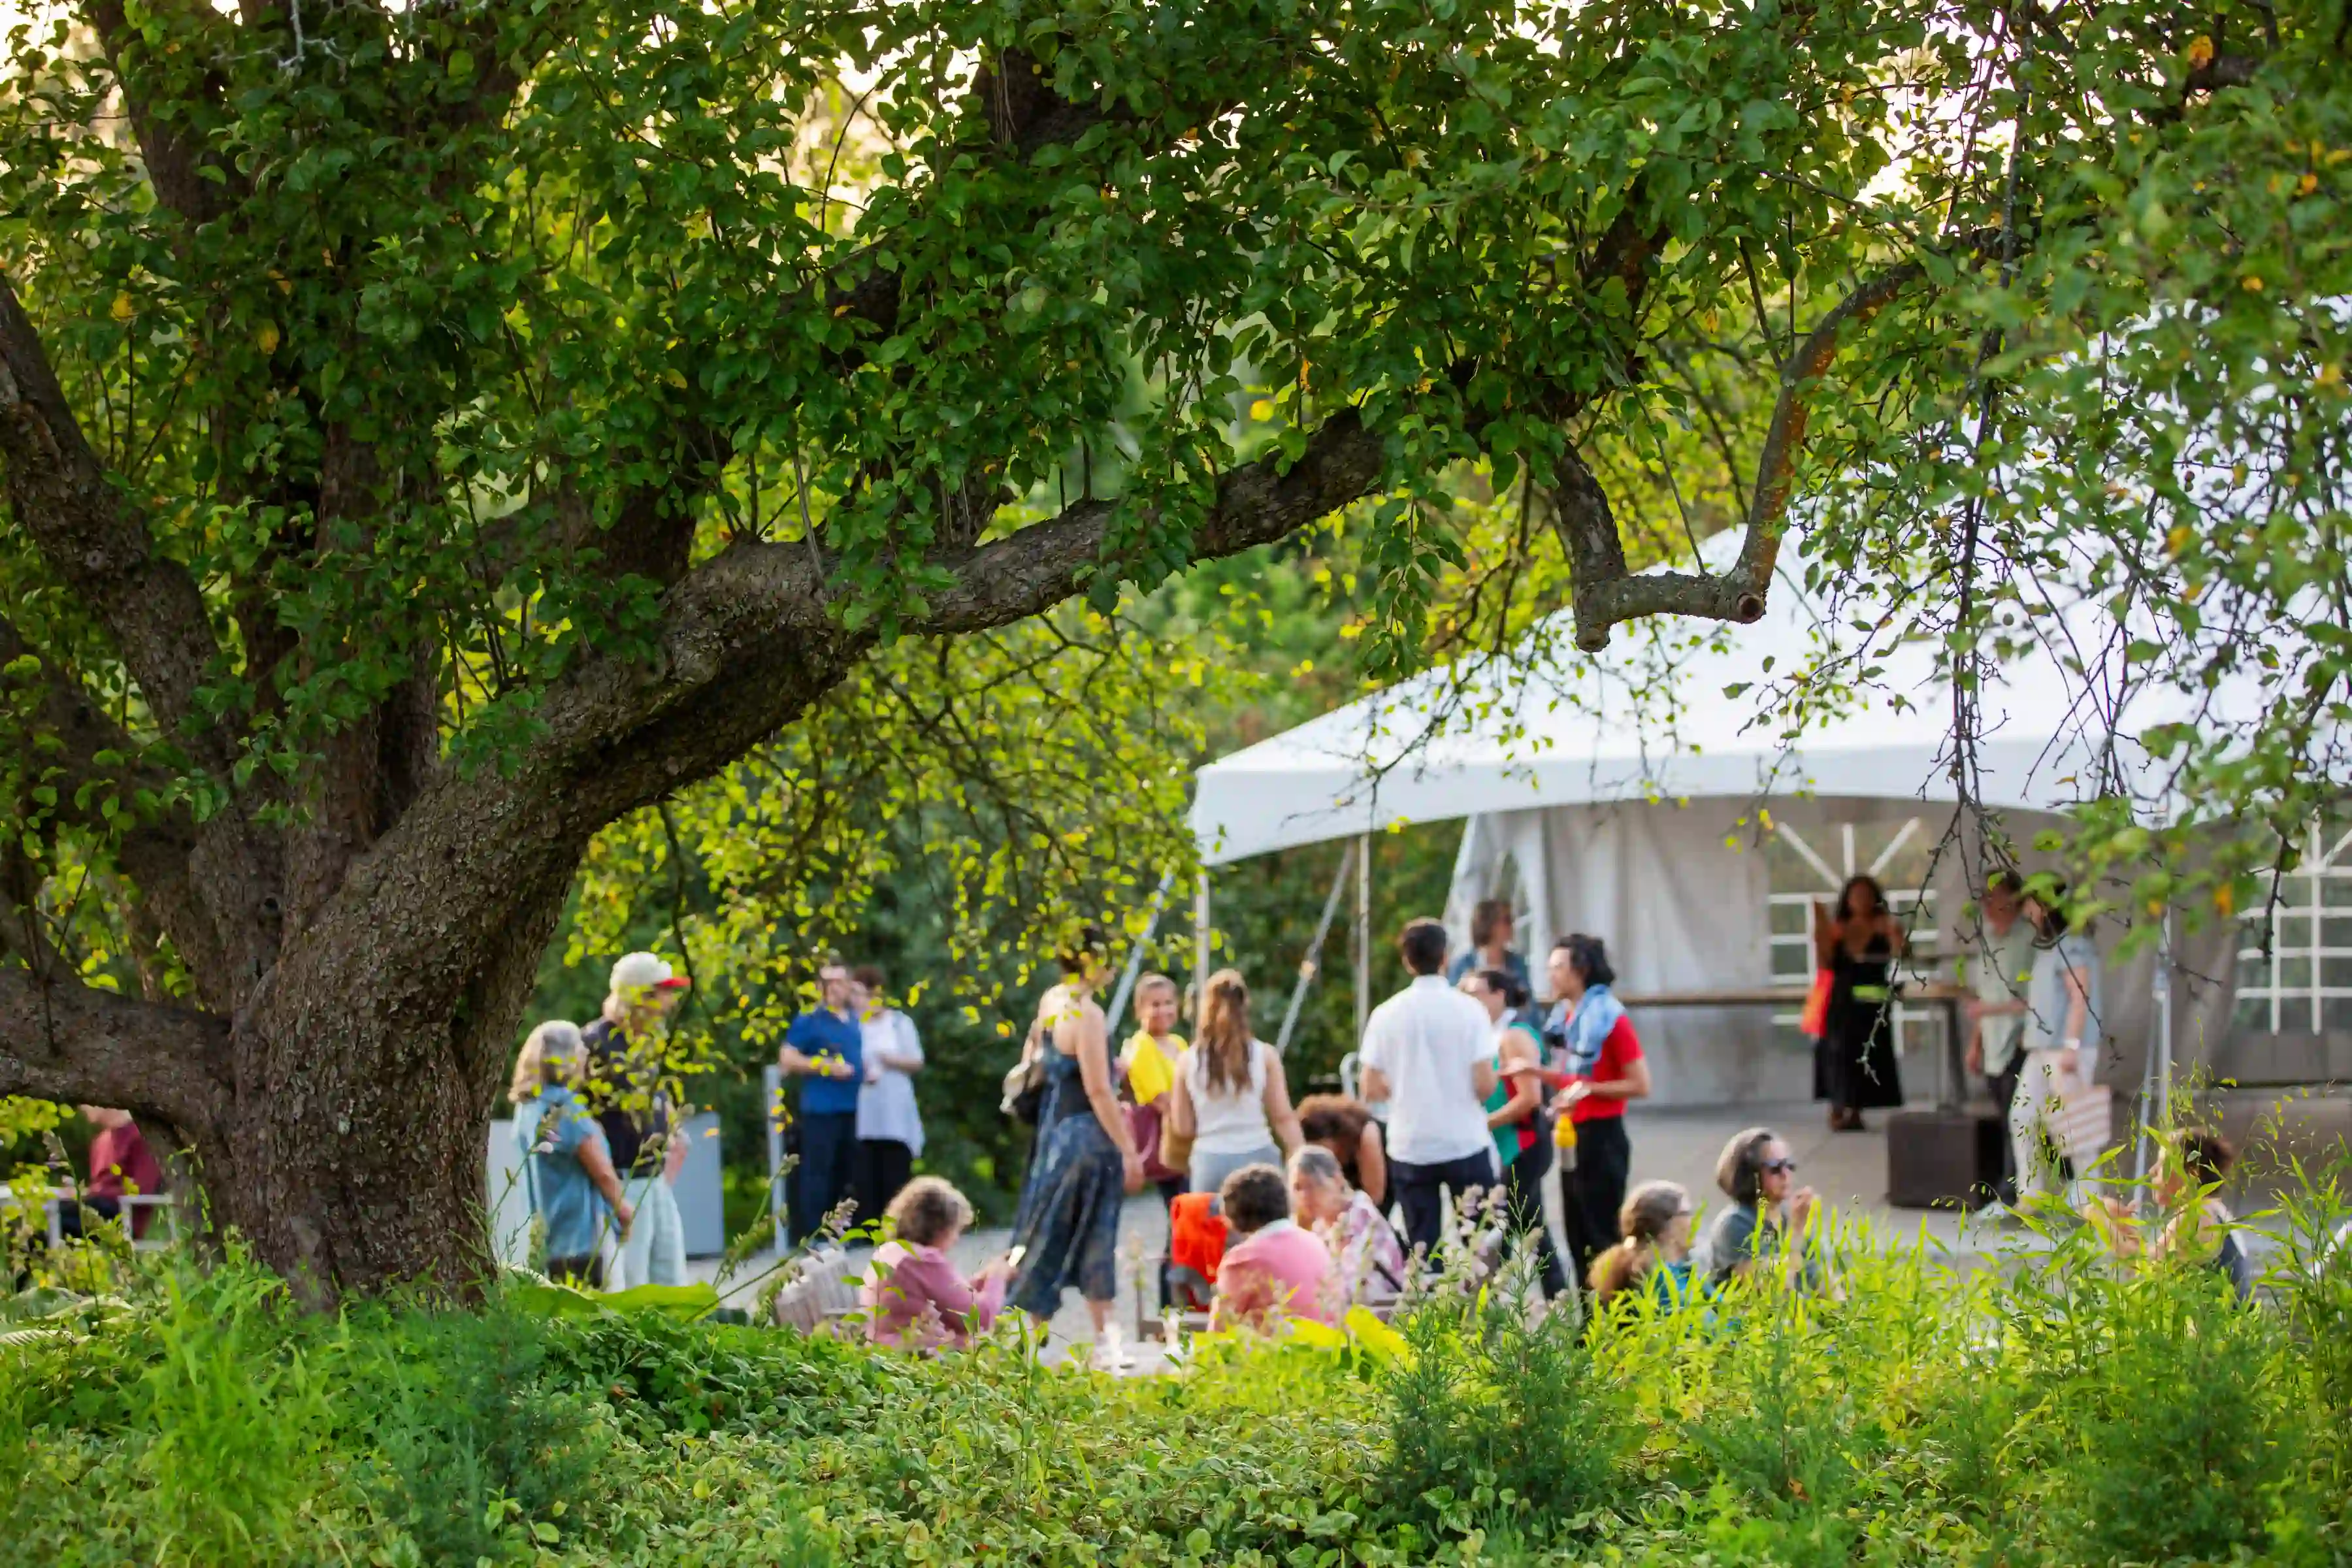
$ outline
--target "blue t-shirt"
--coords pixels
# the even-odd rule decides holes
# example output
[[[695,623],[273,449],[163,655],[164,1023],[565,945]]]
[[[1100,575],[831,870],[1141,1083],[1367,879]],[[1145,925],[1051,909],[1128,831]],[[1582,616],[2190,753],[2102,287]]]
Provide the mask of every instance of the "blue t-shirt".
[[[515,1133],[519,1147],[528,1163],[532,1204],[545,1228],[549,1258],[580,1258],[595,1252],[610,1222],[609,1212],[579,1157],[584,1143],[604,1143],[604,1133],[567,1085],[554,1085],[516,1107]]]
[[[845,1079],[812,1075],[800,1079],[800,1110],[808,1115],[844,1113],[856,1115],[863,1079],[863,1029],[855,1018],[844,1018],[824,1008],[796,1017],[787,1031],[787,1043],[809,1058],[831,1055],[845,1060],[853,1071]]]

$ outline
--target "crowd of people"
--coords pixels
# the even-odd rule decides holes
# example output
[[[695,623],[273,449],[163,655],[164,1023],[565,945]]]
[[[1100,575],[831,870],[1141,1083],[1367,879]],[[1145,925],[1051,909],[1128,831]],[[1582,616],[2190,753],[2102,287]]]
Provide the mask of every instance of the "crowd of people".
[[[1178,984],[1150,973],[1134,987],[1135,1030],[1115,1045],[1098,996],[1110,976],[1101,933],[1086,932],[1039,1004],[1005,1100],[1035,1131],[1008,1250],[968,1277],[951,1257],[973,1207],[950,1184],[912,1173],[924,1143],[913,1082],[924,1058],[914,1022],[887,1002],[877,969],[824,965],[819,1005],[792,1022],[777,1064],[794,1085],[791,1235],[839,1235],[853,1213],[881,1244],[864,1285],[873,1338],[927,1350],[959,1344],[1009,1309],[1049,1320],[1075,1289],[1101,1344],[1112,1340],[1123,1201],[1150,1184],[1170,1215],[1160,1306],[1206,1309],[1215,1323],[1265,1325],[1287,1316],[1334,1321],[1350,1308],[1393,1302],[1466,1221],[1528,1255],[1527,1274],[1546,1300],[1577,1289],[1601,1305],[1631,1290],[1677,1305],[1759,1273],[1790,1289],[1837,1293],[1822,1203],[1799,1180],[1791,1145],[1769,1127],[1745,1129],[1723,1149],[1705,1231],[1690,1192],[1671,1181],[1629,1185],[1628,1105],[1652,1093],[1650,1069],[1601,937],[1570,934],[1547,954],[1538,1002],[1505,902],[1475,910],[1469,949],[1453,953],[1439,921],[1412,921],[1397,942],[1409,984],[1371,1012],[1360,1042],[1360,1095],[1292,1096],[1281,1055],[1256,1035],[1244,977],[1222,969],[1202,984],[1190,1041]],[[603,1015],[585,1027],[542,1023],[526,1044],[515,1075],[516,1125],[552,1274],[598,1285],[609,1254],[625,1282],[673,1282],[685,1275],[674,1184],[684,1155],[680,1117],[646,1069],[649,1042],[687,985],[657,955],[632,952],[614,965]],[[2001,874],[1984,889],[1967,1063],[1985,1078],[2011,1131],[2006,1188],[2067,1199],[2107,1230],[2120,1257],[2207,1256],[2243,1289],[2246,1264],[2215,1191],[2231,1156],[2218,1140],[2180,1143],[2155,1202],[2192,1211],[2144,1236],[2137,1210],[2093,1195],[2066,1153],[2065,1105],[2095,1075],[2102,994],[2095,949],[2067,924],[2061,900]],[[1863,875],[1816,913],[1816,1087],[1835,1131],[1862,1127],[1864,1111],[1901,1101],[1888,1019],[1904,935],[1878,883]],[[1544,1217],[1543,1183],[1558,1169],[1567,1249],[1561,1257]]]
[[[662,1034],[690,983],[657,954],[639,951],[615,962],[599,1016],[584,1026],[552,1019],[535,1026],[519,1055],[509,1091],[522,1176],[551,1277],[599,1288],[687,1283],[685,1229],[675,1190],[689,1152],[685,1130],[690,1109],[674,1103],[667,1089]],[[793,1019],[779,1054],[779,1068],[798,1084],[797,1103],[790,1121],[794,1167],[787,1200],[790,1236],[803,1239],[821,1234],[837,1215],[884,1215],[909,1184],[925,1136],[911,1079],[925,1065],[919,1036],[910,1017],[887,1002],[881,970],[829,963],[820,969],[821,1005]]]

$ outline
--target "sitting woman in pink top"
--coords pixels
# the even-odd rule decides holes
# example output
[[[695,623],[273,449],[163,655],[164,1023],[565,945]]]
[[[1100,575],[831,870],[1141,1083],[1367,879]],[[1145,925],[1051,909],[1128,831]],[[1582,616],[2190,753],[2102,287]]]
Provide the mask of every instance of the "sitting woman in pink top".
[[[921,1351],[966,1347],[972,1332],[987,1331],[1002,1307],[1010,1269],[1003,1257],[991,1261],[969,1282],[958,1273],[948,1253],[974,1218],[971,1204],[956,1187],[939,1177],[922,1176],[910,1181],[889,1204],[885,1215],[892,1224],[893,1238],[877,1249],[859,1301],[867,1313],[867,1334],[874,1343]]]
[[[1211,1321],[1213,1328],[1250,1327],[1268,1330],[1288,1317],[1333,1321],[1329,1254],[1323,1241],[1291,1219],[1287,1185],[1280,1168],[1261,1163],[1229,1174],[1220,1191],[1222,1208],[1232,1231],[1220,1268]]]

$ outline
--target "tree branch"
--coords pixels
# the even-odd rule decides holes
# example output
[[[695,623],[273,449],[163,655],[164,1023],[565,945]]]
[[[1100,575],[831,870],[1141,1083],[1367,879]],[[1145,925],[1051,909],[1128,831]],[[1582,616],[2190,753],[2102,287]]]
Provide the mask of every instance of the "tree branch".
[[[197,585],[184,565],[156,552],[148,531],[89,446],[9,279],[0,272],[0,459],[5,463],[6,492],[16,515],[50,568],[103,620],[166,735],[186,742],[224,777],[230,759],[226,737],[205,730],[196,694],[219,654]]]
[[[205,99],[217,102],[226,84],[216,73],[179,60],[151,61],[151,45],[129,20],[124,0],[89,0],[85,12],[122,90],[124,106],[157,200],[196,226],[221,216],[247,184],[242,173],[206,149],[201,129],[188,124],[189,100],[174,96],[158,79],[159,68],[188,74]],[[186,28],[210,45],[227,29],[226,22],[201,0],[168,0],[146,8],[147,15],[168,29]],[[183,46],[176,40],[166,45],[167,53],[176,53]],[[208,179],[200,172],[209,166],[219,178]]]
[[[228,1028],[218,1017],[181,1007],[137,1000],[58,977],[45,983],[22,966],[0,966],[0,1091],[59,1101],[119,1106],[188,1131],[217,1124],[228,1106],[225,1065],[228,1055]]]
[[[113,860],[138,889],[163,932],[170,937],[193,972],[203,977],[216,973],[220,942],[191,872],[198,830],[183,807],[174,805],[157,816],[142,816],[133,800],[141,790],[167,800],[174,780],[171,772],[139,760],[139,744],[109,717],[80,683],[47,658],[40,658],[37,748],[53,742],[55,750],[43,752],[58,796],[56,819],[110,841]],[[12,623],[0,616],[0,667],[33,652]],[[110,820],[100,805],[109,795],[120,797],[121,810]]]
[[[1780,390],[1750,493],[1742,549],[1736,563],[1723,574],[1669,573],[1631,574],[1605,496],[1581,459],[1571,452],[1552,496],[1555,522],[1575,568],[1572,593],[1577,647],[1591,653],[1606,647],[1614,625],[1646,616],[1668,613],[1749,625],[1762,616],[1777,558],[1796,462],[1809,425],[1812,394],[1838,352],[1845,328],[1870,320],[1925,273],[1924,264],[1914,261],[1890,268],[1861,286],[1828,311],[1786,359],[1781,369]]]

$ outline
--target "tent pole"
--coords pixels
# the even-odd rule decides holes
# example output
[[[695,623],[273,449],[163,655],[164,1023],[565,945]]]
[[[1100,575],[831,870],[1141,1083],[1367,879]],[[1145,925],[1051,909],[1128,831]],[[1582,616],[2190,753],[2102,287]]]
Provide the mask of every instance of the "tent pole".
[[[1357,846],[1357,900],[1355,915],[1355,1036],[1356,1048],[1360,1049],[1370,1010],[1370,968],[1371,838],[1369,832],[1360,836]]]
[[[2151,990],[2155,1012],[2155,1048],[2144,1074],[2135,1152],[2135,1184],[2146,1182],[2151,1168],[2155,1131],[2168,1115],[2172,1071],[2173,1038],[2171,911],[2168,903],[2162,915]]]
[[[1121,1020],[1139,975],[1146,954],[1152,942],[1166,899],[1172,887],[1175,873],[1171,871],[1163,874],[1150,900],[1146,925],[1135,943],[1111,1002],[1107,1017],[1107,1035],[1115,1041]]]
[[[1205,1005],[1205,988],[1211,971],[1211,882],[1209,871],[1204,867],[1197,877],[1194,901],[1194,935],[1193,1018],[1196,1031]]]
[[[1308,988],[1318,971],[1319,954],[1346,888],[1354,848],[1352,845],[1344,849],[1334,880],[1320,916],[1314,936],[1299,966],[1297,975],[1275,1047],[1278,1058],[1285,1056]]]

